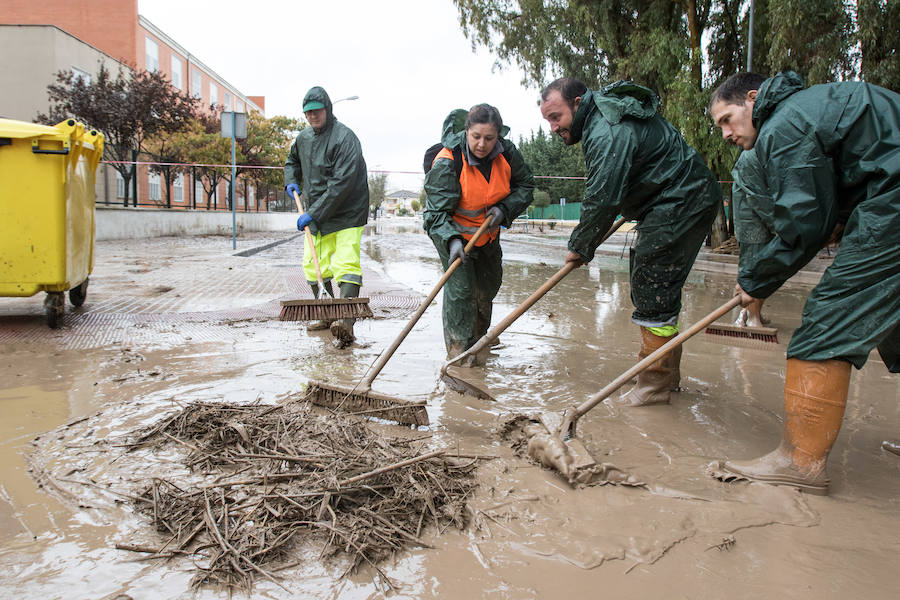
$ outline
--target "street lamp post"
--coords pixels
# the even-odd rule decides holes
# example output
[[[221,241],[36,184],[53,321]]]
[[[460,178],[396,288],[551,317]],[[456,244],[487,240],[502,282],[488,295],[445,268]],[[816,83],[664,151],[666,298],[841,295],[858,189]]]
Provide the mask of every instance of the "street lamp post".
[[[333,105],[339,102],[347,100],[355,100],[359,99],[359,95],[354,95],[347,97],[332,101],[332,105]]]

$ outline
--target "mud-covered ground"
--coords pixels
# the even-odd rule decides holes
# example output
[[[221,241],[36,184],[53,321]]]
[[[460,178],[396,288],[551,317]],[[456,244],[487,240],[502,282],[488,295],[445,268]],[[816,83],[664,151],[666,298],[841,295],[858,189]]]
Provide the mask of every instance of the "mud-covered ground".
[[[615,401],[601,404],[581,420],[578,431],[594,455],[647,483],[644,487],[603,486],[572,490],[555,474],[517,457],[494,429],[510,414],[560,411],[597,391],[636,362],[639,334],[631,323],[625,235],[617,235],[592,264],[571,274],[500,337],[485,369],[474,372],[498,399],[492,403],[445,390],[437,375],[445,358],[440,323],[440,295],[374,383],[375,391],[427,403],[432,425],[412,434],[431,437],[432,447],[500,457],[481,464],[469,531],[425,534],[433,549],[413,549],[382,565],[398,589],[391,593],[371,570],[341,580],[342,561],[321,563],[315,541],[297,550],[301,564],[277,574],[293,594],[259,579],[252,597],[379,598],[489,598],[628,597],[705,598],[894,598],[899,588],[900,457],[880,449],[882,440],[900,438],[900,385],[874,354],[864,369],[853,374],[845,423],[830,458],[831,496],[820,497],[758,484],[722,484],[705,473],[714,458],[751,458],[774,448],[781,431],[784,352],[810,286],[790,283],[767,302],[765,311],[779,331],[779,346],[768,349],[735,348],[698,336],[685,344],[681,391],[670,406],[629,408]],[[331,348],[329,333],[307,333],[299,322],[278,321],[278,299],[297,296],[304,288],[297,266],[302,249],[300,237],[253,234],[239,239],[239,251],[287,241],[246,257],[233,255],[230,237],[170,238],[99,242],[86,305],[68,311],[63,329],[51,331],[44,325],[40,298],[0,299],[0,590],[5,598],[180,598],[190,596],[191,560],[141,561],[141,554],[114,549],[117,543],[158,544],[160,539],[124,499],[108,491],[133,492],[135,482],[180,472],[180,448],[161,454],[126,452],[122,445],[129,432],[155,422],[193,400],[277,403],[299,395],[309,380],[358,381],[441,274],[431,242],[411,223],[369,230],[363,240],[365,286],[377,318],[357,323],[358,342],[348,352]],[[547,231],[542,235],[510,234],[504,238],[505,282],[495,302],[496,323],[562,266],[565,238]],[[694,270],[685,289],[682,323],[691,324],[729,299],[735,279],[726,273]],[[205,587],[196,598],[224,597],[223,591]]]

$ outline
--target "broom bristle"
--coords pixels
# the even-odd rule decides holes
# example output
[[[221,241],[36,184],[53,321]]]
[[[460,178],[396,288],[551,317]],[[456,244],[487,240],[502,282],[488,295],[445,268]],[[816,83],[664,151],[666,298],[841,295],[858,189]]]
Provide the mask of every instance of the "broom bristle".
[[[279,320],[288,321],[333,320],[347,318],[359,319],[374,317],[368,303],[370,298],[336,298],[334,299],[297,300],[282,300]]]
[[[767,327],[737,326],[723,323],[713,323],[705,329],[705,333],[712,336],[709,340],[734,346],[770,349],[774,345],[778,345],[777,328]]]
[[[425,426],[429,424],[429,419],[424,402],[413,402],[370,391],[366,393],[362,393],[351,387],[312,381],[307,386],[307,397],[313,404],[348,413],[363,416],[371,416],[408,425]]]

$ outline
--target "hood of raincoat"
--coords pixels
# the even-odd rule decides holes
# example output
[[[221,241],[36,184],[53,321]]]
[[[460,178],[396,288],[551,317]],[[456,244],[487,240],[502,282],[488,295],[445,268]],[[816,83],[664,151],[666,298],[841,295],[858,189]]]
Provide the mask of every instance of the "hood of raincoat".
[[[465,109],[458,108],[451,111],[445,119],[443,123],[441,141],[442,145],[448,148],[452,148],[461,144],[465,137],[465,123],[468,113]],[[509,131],[509,127],[503,125],[499,134],[500,138],[505,138]]]
[[[767,120],[777,107],[783,100],[804,88],[803,80],[798,74],[792,71],[787,71],[778,74],[766,80],[761,84],[753,107],[752,122],[755,128],[759,130],[763,122]]]
[[[322,132],[326,131],[332,127],[334,123],[333,106],[329,96],[325,90],[319,86],[314,86],[305,95],[302,102],[301,107],[312,101],[320,102],[324,105],[326,112],[326,122],[321,131]],[[318,131],[316,133],[317,135],[321,132]]]
[[[588,90],[582,97],[570,131],[574,143],[581,140],[584,124],[589,114],[596,109],[612,124],[619,123],[623,118],[628,117],[639,119],[649,119],[657,113],[659,98],[657,94],[648,88],[626,81],[618,81],[595,91]]]

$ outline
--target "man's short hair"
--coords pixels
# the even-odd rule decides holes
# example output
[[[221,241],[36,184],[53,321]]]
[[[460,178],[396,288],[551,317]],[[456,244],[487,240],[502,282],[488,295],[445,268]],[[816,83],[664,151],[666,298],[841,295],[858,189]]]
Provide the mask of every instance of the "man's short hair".
[[[758,90],[763,81],[765,81],[766,77],[752,72],[739,72],[729,77],[713,91],[709,104],[710,109],[715,102],[721,101],[727,104],[744,105],[748,93],[752,90]]]
[[[558,91],[561,95],[563,99],[574,112],[574,103],[575,99],[584,95],[588,89],[586,85],[579,79],[568,77],[563,77],[555,80],[545,87],[541,93],[541,100],[545,102],[552,91]]]

